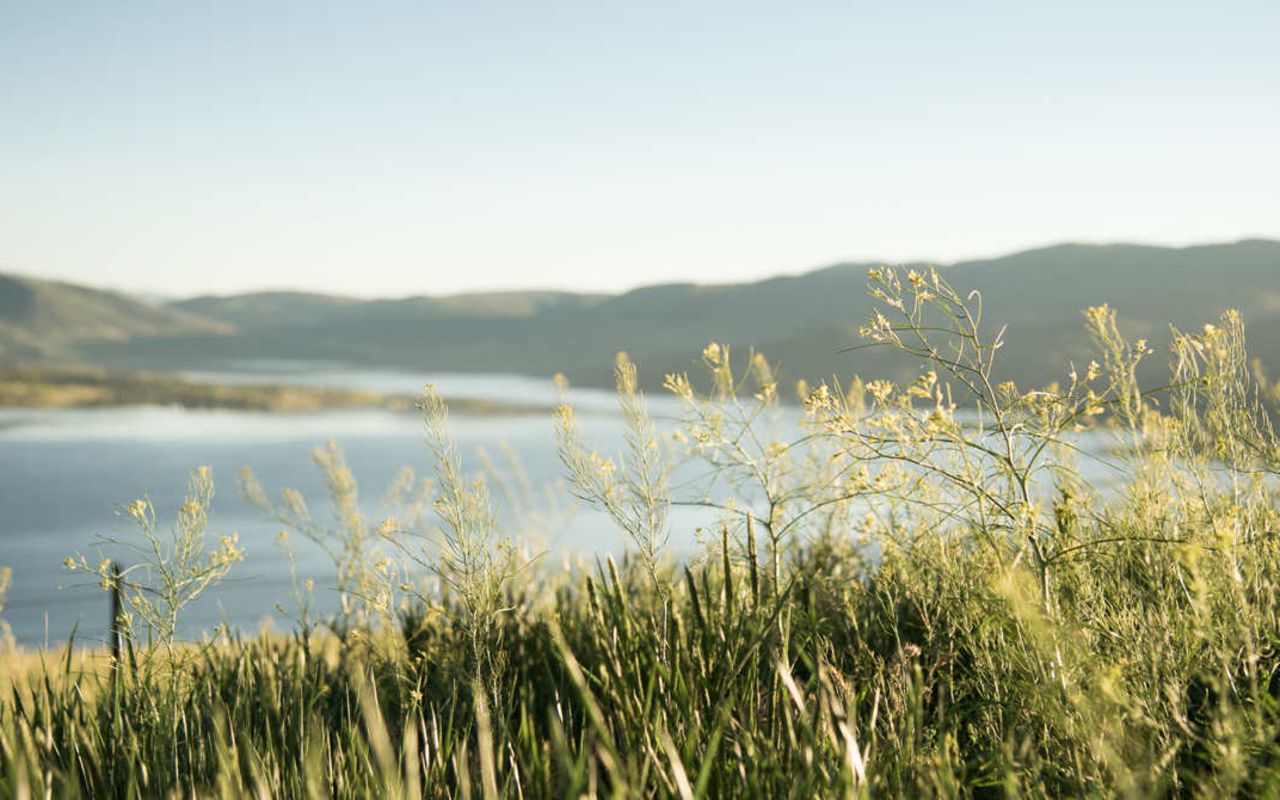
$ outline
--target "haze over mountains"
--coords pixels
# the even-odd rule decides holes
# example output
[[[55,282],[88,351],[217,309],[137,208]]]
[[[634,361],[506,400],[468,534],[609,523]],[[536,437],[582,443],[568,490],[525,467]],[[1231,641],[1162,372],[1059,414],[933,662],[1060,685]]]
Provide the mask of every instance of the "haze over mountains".
[[[608,385],[614,352],[626,349],[638,363],[646,386],[659,385],[665,372],[695,370],[701,348],[711,340],[728,343],[741,355],[755,347],[778,363],[785,378],[901,374],[914,366],[881,351],[841,352],[858,341],[856,331],[874,305],[865,288],[868,264],[843,264],[800,275],[732,285],[671,284],[647,287],[613,296],[540,291],[368,300],[295,292],[267,292],[224,297],[200,297],[156,307],[118,294],[58,283],[0,276],[0,359],[77,361],[149,368],[206,368],[247,359],[305,359],[423,370],[521,373],[544,377],[562,371],[578,384]],[[1186,328],[1212,321],[1229,306],[1244,312],[1252,353],[1280,373],[1280,241],[1247,240],[1233,243],[1174,248],[1132,245],[1061,245],[944,267],[943,274],[959,290],[981,289],[991,330],[1009,324],[1001,373],[1024,385],[1062,378],[1068,358],[1083,358],[1088,350],[1079,312],[1104,301],[1117,308],[1127,334],[1149,338],[1158,351],[1167,342],[1169,323]]]

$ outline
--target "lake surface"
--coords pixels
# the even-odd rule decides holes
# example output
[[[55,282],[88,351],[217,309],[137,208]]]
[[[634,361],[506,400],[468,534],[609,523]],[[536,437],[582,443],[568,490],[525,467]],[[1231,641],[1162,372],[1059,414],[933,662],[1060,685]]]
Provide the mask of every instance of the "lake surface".
[[[406,464],[425,477],[433,468],[417,414],[370,409],[281,414],[146,406],[71,410],[0,409],[0,565],[14,569],[8,603],[1,616],[24,646],[62,645],[74,628],[79,641],[102,641],[108,633],[108,596],[90,579],[68,573],[62,563],[69,554],[82,553],[94,564],[105,554],[129,560],[118,548],[101,550],[103,537],[136,538],[135,526],[119,512],[122,506],[145,495],[154,502],[162,529],[166,530],[185,492],[188,473],[202,465],[211,466],[218,489],[211,512],[210,536],[237,531],[246,561],[233,567],[233,578],[190,608],[184,615],[183,634],[193,635],[224,622],[249,633],[270,619],[278,628],[291,625],[274,604],[290,602],[289,564],[274,540],[279,527],[238,495],[237,478],[242,467],[252,467],[271,496],[288,486],[303,491],[315,519],[329,518],[324,480],[310,458],[313,448],[331,439],[339,442],[361,487],[365,512],[373,516],[387,486]],[[429,376],[444,396],[552,406],[558,397],[550,381],[503,375],[420,374],[324,367],[293,362],[255,362],[224,372],[189,373],[189,377],[224,382],[269,382],[362,389],[386,393],[418,394]],[[560,474],[550,413],[452,415],[452,433],[469,471],[478,468],[477,450],[484,448],[498,460],[504,447],[513,452],[536,488],[553,484]],[[550,524],[541,545],[546,559],[599,556],[624,549],[617,528],[601,514],[581,509]],[[603,452],[614,453],[623,446],[615,395],[607,391],[575,388],[570,394],[584,437]],[[336,603],[333,567],[320,551],[295,537],[301,576],[315,578],[317,610],[332,609]],[[687,553],[696,542],[694,530],[713,518],[704,510],[677,508],[671,513],[672,549]],[[679,403],[672,397],[654,396],[649,403],[655,417],[675,417]]]
[[[232,570],[235,577],[186,613],[184,631],[189,634],[211,629],[224,619],[242,631],[252,632],[268,617],[287,626],[273,605],[289,601],[289,566],[273,537],[280,528],[237,494],[239,469],[251,466],[271,495],[288,486],[302,490],[316,519],[327,519],[328,506],[324,483],[311,458],[313,448],[331,439],[339,442],[360,485],[367,513],[374,514],[388,484],[405,464],[425,477],[433,469],[417,414],[368,409],[285,414],[145,406],[115,408],[60,410],[0,409],[0,565],[13,568],[9,600],[0,616],[23,645],[61,644],[76,627],[78,639],[102,641],[108,629],[108,596],[89,579],[66,572],[61,562],[76,551],[97,563],[103,537],[131,538],[137,532],[119,508],[137,498],[150,497],[165,531],[183,497],[189,472],[201,465],[210,465],[218,488],[211,514],[210,535],[237,532],[247,558]],[[476,449],[485,448],[499,463],[504,446],[515,454],[535,485],[551,483],[559,476],[551,414],[453,415],[451,428],[467,469],[477,469]],[[278,362],[259,362],[226,372],[189,374],[193,377],[226,382],[275,382],[410,394],[420,393],[428,375],[330,368]],[[552,406],[558,398],[551,382],[521,376],[429,375],[444,396]],[[608,520],[584,510],[572,515],[545,545],[547,559],[569,552],[589,556],[622,551],[620,536]],[[610,452],[621,445],[615,396],[602,390],[571,390],[570,401],[580,410],[583,435]],[[326,557],[294,538],[300,552],[299,574],[316,579],[316,603],[322,608],[334,605],[333,570]],[[671,398],[652,398],[653,411],[675,413]],[[693,517],[675,514],[672,522]]]

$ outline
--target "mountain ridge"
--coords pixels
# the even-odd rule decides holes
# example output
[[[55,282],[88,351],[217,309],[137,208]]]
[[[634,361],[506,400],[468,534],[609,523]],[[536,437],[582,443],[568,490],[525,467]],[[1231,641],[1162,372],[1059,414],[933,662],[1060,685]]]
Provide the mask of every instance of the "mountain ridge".
[[[233,330],[221,322],[162,306],[154,306],[119,293],[58,281],[50,281],[23,276],[0,274],[0,358],[72,358],[75,344],[86,341],[124,341],[141,337],[199,333],[213,335],[229,335]]]
[[[539,290],[413,296],[370,300],[308,292],[279,291],[189,298],[168,303],[160,310],[180,315],[167,328],[156,318],[116,336],[78,335],[58,345],[63,354],[91,362],[151,368],[205,366],[251,358],[309,359],[429,371],[511,372],[541,376],[562,372],[580,384],[609,385],[613,353],[626,349],[639,364],[643,382],[652,388],[666,372],[696,371],[700,348],[712,340],[731,344],[740,356],[755,348],[778,360],[785,378],[822,379],[832,375],[902,376],[918,366],[876,351],[840,352],[857,341],[856,330],[875,305],[866,293],[866,270],[876,262],[846,263],[739,284],[663,283],[609,295]],[[1068,360],[1088,355],[1079,312],[1106,301],[1118,309],[1125,332],[1159,342],[1171,323],[1185,328],[1213,321],[1228,306],[1244,312],[1255,354],[1272,363],[1280,362],[1280,241],[1252,238],[1230,243],[1169,247],[1122,243],[1063,243],[1000,256],[939,266],[940,272],[960,290],[981,289],[988,320],[1010,326],[1002,365],[1018,383],[1038,383],[1062,377]],[[0,296],[0,325],[6,324],[4,296]]]

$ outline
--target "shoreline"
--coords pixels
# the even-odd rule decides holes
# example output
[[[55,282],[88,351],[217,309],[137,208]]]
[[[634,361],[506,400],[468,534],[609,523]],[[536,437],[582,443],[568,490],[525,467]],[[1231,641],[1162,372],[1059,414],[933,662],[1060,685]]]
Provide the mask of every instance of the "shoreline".
[[[234,384],[192,380],[171,373],[114,369],[89,366],[61,366],[26,364],[0,365],[0,408],[46,410],[156,406],[272,413],[288,413],[353,409],[378,409],[407,413],[415,410],[417,398],[411,395],[273,383],[255,384]],[[507,402],[473,398],[444,398],[450,409],[460,414],[483,415],[551,413],[551,405]]]

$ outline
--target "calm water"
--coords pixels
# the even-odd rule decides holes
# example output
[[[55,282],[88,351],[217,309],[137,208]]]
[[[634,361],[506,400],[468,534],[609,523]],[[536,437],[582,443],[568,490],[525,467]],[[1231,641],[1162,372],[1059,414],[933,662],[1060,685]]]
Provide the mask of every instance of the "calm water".
[[[211,466],[218,489],[211,515],[211,534],[238,531],[247,559],[232,571],[238,577],[192,608],[185,618],[187,633],[211,628],[223,619],[248,632],[277,614],[273,604],[289,600],[288,564],[273,540],[277,527],[237,496],[236,479],[241,466],[253,467],[271,495],[288,486],[302,490],[317,519],[328,513],[324,485],[311,460],[311,449],[331,438],[341,443],[361,487],[367,510],[373,514],[387,485],[404,464],[428,475],[431,465],[417,415],[376,410],[275,414],[154,407],[129,407],[59,411],[0,409],[0,564],[13,567],[12,585],[3,617],[22,644],[62,643],[76,625],[78,639],[101,640],[107,632],[107,596],[94,585],[63,570],[62,559],[77,550],[97,562],[102,537],[130,537],[135,530],[119,513],[120,506],[144,495],[152,498],[162,524],[167,524],[184,493],[188,473],[199,465]],[[481,446],[496,456],[504,445],[515,452],[535,485],[558,477],[549,413],[487,416],[453,415],[452,430],[469,469],[479,466],[474,454]],[[409,393],[420,392],[425,376],[401,373],[303,369],[294,365],[263,363],[239,372],[201,375],[226,381],[276,381]],[[557,399],[550,382],[511,376],[431,375],[445,396],[551,404]],[[587,555],[618,551],[622,544],[612,525],[588,512],[579,512],[545,544],[548,558],[567,551]],[[574,390],[572,400],[582,411],[583,433],[606,448],[619,445],[614,397],[604,391]],[[316,605],[332,605],[332,571],[322,554],[302,548],[299,573],[316,578]]]
[[[185,613],[185,634],[208,630],[224,620],[249,633],[271,618],[279,627],[290,625],[273,606],[289,600],[289,565],[273,539],[278,528],[237,495],[236,478],[241,467],[252,467],[272,496],[287,486],[302,490],[317,520],[329,513],[323,481],[310,459],[312,448],[332,438],[341,444],[360,483],[367,513],[376,513],[378,499],[403,465],[428,475],[432,468],[417,415],[376,410],[276,414],[155,407],[52,411],[0,409],[0,564],[13,567],[12,585],[3,617],[23,645],[61,644],[75,628],[79,640],[103,640],[109,615],[106,595],[88,580],[66,573],[61,562],[78,551],[94,562],[106,554],[129,558],[109,546],[100,553],[103,537],[131,538],[136,531],[118,511],[123,504],[148,495],[166,527],[183,496],[188,473],[199,465],[211,466],[218,489],[211,515],[211,534],[238,532],[247,560],[234,568],[232,579]],[[451,429],[468,468],[479,467],[475,454],[480,447],[495,455],[505,446],[515,453],[534,485],[547,485],[559,476],[550,414],[454,415]],[[318,369],[313,365],[263,362],[243,365],[238,371],[192,375],[222,381],[267,381],[373,390],[394,393],[418,393],[424,382],[423,375],[389,372]],[[551,382],[513,376],[431,375],[446,398],[477,398],[551,405],[557,400]],[[543,545],[547,559],[571,553],[589,557],[623,549],[619,534],[609,521],[584,509],[558,523]],[[609,391],[573,390],[584,436],[603,451],[614,452],[622,445],[615,398]],[[317,608],[334,606],[333,570],[323,554],[299,541],[299,574],[315,578]],[[705,512],[677,508],[672,514],[673,546],[677,552],[692,547],[694,527],[709,520]],[[674,398],[654,397],[650,404],[656,416],[676,414]]]

